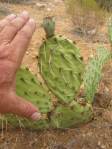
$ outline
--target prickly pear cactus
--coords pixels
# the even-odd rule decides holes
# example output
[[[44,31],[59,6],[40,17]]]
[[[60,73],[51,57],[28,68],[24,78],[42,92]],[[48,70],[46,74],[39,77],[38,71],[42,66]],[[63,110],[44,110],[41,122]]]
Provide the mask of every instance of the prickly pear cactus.
[[[31,128],[34,129],[42,129],[49,128],[49,121],[47,117],[47,113],[49,113],[52,109],[53,108],[52,104],[51,99],[48,93],[48,90],[46,90],[46,87],[42,86],[42,85],[30,71],[26,68],[22,68],[18,71],[16,79],[16,89],[17,95],[22,97],[31,102],[36,106],[37,106],[42,114],[44,114],[44,118],[41,120],[34,122],[31,121],[24,118],[20,118],[20,117],[9,114],[8,113],[6,117],[2,116],[1,119],[0,124],[2,125],[3,122],[11,125],[15,127]]]
[[[82,75],[84,71],[84,65],[81,59],[81,57],[79,53],[79,49],[73,44],[73,42],[63,37],[54,36],[50,36],[55,34],[54,33],[54,32],[49,36],[49,27],[53,24],[50,18],[48,18],[44,20],[44,26],[46,33],[47,41],[46,39],[40,48],[39,60],[40,72],[46,82],[46,83],[51,91],[57,96],[59,101],[61,102],[68,103],[72,101],[76,96],[82,82]],[[51,29],[51,32],[54,31],[54,29]]]
[[[95,93],[98,87],[99,82],[101,78],[101,73],[103,65],[111,58],[110,52],[104,48],[98,48],[96,52],[96,56],[92,58],[89,62],[85,69],[85,67],[81,57],[79,49],[73,43],[73,42],[63,37],[57,36],[56,37],[54,33],[55,29],[55,24],[54,19],[49,18],[45,18],[43,25],[46,32],[46,39],[43,43],[40,48],[39,55],[39,63],[40,73],[43,78],[45,83],[44,85],[40,82],[38,80],[28,69],[20,69],[17,74],[16,81],[16,90],[18,95],[22,97],[31,102],[38,107],[43,116],[41,120],[33,122],[27,119],[16,116],[9,114],[1,117],[0,125],[3,129],[3,124],[9,124],[14,127],[28,128],[35,129],[64,128],[74,127],[90,121],[93,117],[93,112],[92,105],[94,98]],[[80,88],[83,83],[84,88],[85,98],[79,97]],[[56,98],[52,100],[51,97]]]
[[[50,97],[48,93],[48,92],[36,78],[34,75],[32,75],[30,71],[26,68],[27,69],[20,69],[17,74],[16,81],[17,95],[20,96],[21,96],[29,101],[34,103],[39,109],[41,113],[46,113],[51,111],[52,107],[52,105]]]
[[[51,116],[51,124],[53,128],[67,128],[75,126],[78,126],[85,123],[89,121],[93,118],[93,113],[92,106],[90,104],[86,103],[80,104],[82,103],[74,101],[69,105],[70,104],[66,105],[61,105],[63,104],[58,105],[56,109],[54,111]]]

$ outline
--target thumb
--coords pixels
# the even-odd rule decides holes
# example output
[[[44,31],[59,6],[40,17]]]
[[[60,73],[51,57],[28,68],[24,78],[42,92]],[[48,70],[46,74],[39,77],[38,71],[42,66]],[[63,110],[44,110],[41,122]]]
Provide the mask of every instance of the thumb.
[[[11,99],[9,100],[8,109],[8,113],[11,113],[16,114],[20,116],[28,118],[34,120],[39,120],[41,117],[41,115],[39,111],[34,105],[20,97],[16,95],[14,95],[10,97]]]

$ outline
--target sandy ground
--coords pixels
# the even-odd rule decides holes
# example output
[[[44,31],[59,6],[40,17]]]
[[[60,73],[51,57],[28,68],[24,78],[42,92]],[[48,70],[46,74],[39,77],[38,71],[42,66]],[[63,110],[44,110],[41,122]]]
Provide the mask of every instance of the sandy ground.
[[[98,92],[95,97],[95,101],[94,110],[95,116],[93,121],[81,127],[72,129],[62,130],[49,130],[39,131],[35,132],[30,130],[20,129],[15,130],[10,129],[1,131],[0,142],[0,149],[57,149],[112,149],[112,95],[111,97],[112,91],[112,64],[108,63],[105,67],[103,73],[103,78]],[[35,74],[42,80],[38,72],[36,56],[38,55],[38,51],[43,39],[45,36],[44,32],[41,26],[42,21],[45,16],[55,16],[57,24],[56,25],[56,32],[67,37],[67,38],[71,39],[77,43],[77,46],[81,48],[81,53],[86,63],[88,59],[88,56],[92,55],[91,50],[95,50],[99,43],[99,39],[96,39],[93,43],[93,41],[81,38],[73,33],[74,27],[71,20],[70,16],[67,14],[63,0],[54,0],[56,1],[49,0],[43,1],[36,0],[37,3],[43,2],[45,5],[41,6],[35,5],[35,2],[30,4],[17,4],[19,5],[9,4],[5,5],[10,11],[14,13],[18,13],[26,9],[30,14],[36,21],[37,25],[37,29],[33,37],[25,56],[23,61],[23,65],[28,66],[31,71]],[[108,40],[102,44],[106,47],[110,48]],[[106,28],[102,26],[102,31],[106,32]]]

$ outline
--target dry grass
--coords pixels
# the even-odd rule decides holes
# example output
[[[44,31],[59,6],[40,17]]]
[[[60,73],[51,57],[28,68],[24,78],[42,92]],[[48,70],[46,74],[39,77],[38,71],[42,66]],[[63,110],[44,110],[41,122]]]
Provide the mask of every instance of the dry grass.
[[[95,35],[100,26],[104,22],[105,18],[104,16],[106,15],[105,11],[102,11],[99,7],[95,1],[96,0],[83,0],[83,2],[80,0],[79,1],[75,0],[66,0],[66,4],[68,12],[71,16],[73,24],[74,24],[76,32],[77,31],[81,33],[79,34],[86,35]]]
[[[3,17],[11,13],[11,11],[9,7],[7,5],[3,4],[0,3],[0,19],[2,15]]]
[[[101,8],[106,9],[108,11],[112,11],[112,0],[96,0]]]

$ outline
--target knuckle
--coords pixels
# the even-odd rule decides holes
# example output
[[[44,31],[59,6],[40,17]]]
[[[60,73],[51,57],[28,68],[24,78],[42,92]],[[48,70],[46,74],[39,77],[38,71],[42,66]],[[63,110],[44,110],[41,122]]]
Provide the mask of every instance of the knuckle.
[[[9,27],[10,25],[13,29],[17,29],[16,30],[20,28],[20,27],[23,23],[24,22],[22,18],[17,18],[19,19],[15,19],[15,20],[10,22]]]
[[[9,27],[10,27],[16,30],[17,28],[18,30],[18,24],[14,22],[10,22]]]
[[[4,58],[8,57],[9,54],[8,45],[4,45],[2,44],[0,48],[0,58]]]

